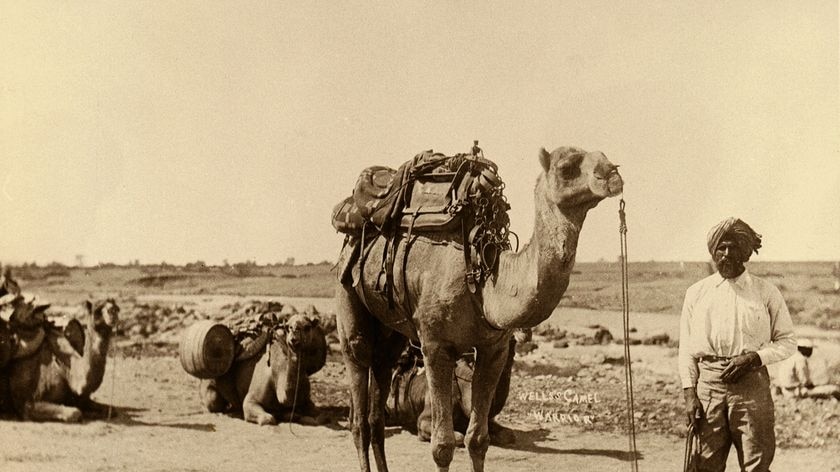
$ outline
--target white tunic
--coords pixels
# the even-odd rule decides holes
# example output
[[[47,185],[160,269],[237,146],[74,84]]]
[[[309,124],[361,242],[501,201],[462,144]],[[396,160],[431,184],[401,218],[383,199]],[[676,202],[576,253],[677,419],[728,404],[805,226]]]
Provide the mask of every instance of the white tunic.
[[[686,293],[680,322],[679,371],[683,388],[695,387],[698,376],[697,360],[704,355],[732,357],[748,352],[757,352],[763,366],[786,359],[796,351],[796,341],[793,334],[793,327],[789,312],[781,293],[775,286],[746,272],[734,279],[725,279],[717,272],[689,287]]]

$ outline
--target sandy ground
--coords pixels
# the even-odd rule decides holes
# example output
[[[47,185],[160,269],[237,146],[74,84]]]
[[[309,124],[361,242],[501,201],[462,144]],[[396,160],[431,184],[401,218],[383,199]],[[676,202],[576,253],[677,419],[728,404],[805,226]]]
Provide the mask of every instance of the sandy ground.
[[[24,423],[0,418],[0,471],[174,471],[259,470],[340,471],[358,470],[355,450],[346,424],[347,400],[340,365],[334,360],[312,380],[318,406],[329,406],[323,399],[331,399],[332,424],[316,427],[286,424],[260,427],[231,416],[206,413],[199,403],[199,380],[184,373],[176,356],[143,357],[110,357],[104,383],[94,395],[95,400],[115,406],[115,418],[88,420],[79,425]],[[536,424],[533,419],[518,421],[515,413],[501,416],[517,433],[517,443],[506,448],[490,447],[487,470],[502,471],[558,470],[627,471],[631,465],[627,460],[628,440],[625,435],[598,431],[582,426],[553,423]],[[639,471],[682,470],[684,441],[674,435],[645,433],[638,435]],[[387,451],[392,471],[434,471],[429,445],[396,427],[388,429]],[[773,467],[775,471],[808,470],[840,470],[840,444],[824,448],[780,449]],[[618,335],[621,331],[621,313],[561,308],[547,322],[559,326],[602,324]],[[658,346],[634,346],[632,353],[637,376],[646,371],[672,377],[675,359]],[[559,350],[544,342],[530,357],[554,364],[560,356],[582,358],[593,349],[619,358],[624,347],[617,345],[594,347],[575,346]],[[641,333],[663,331],[675,337],[678,320],[667,314],[632,314],[631,320]],[[312,302],[320,311],[331,312],[331,299],[280,299],[300,307]],[[452,471],[470,470],[468,452],[459,448],[452,465]],[[232,297],[193,297],[192,302],[214,306],[232,302]],[[837,347],[836,339],[820,339],[821,345]],[[733,451],[728,470],[738,470]],[[171,302],[185,299],[177,296],[165,301]]]
[[[91,420],[79,425],[25,423],[0,420],[0,471],[164,471],[261,470],[342,471],[357,470],[356,454],[345,422],[346,408],[334,410],[336,420],[330,425],[318,427],[285,424],[260,427],[230,416],[203,412],[199,402],[198,381],[183,372],[175,357],[156,357],[144,359],[122,358],[111,359],[104,384],[93,398],[116,406],[117,416],[109,420]],[[589,431],[576,427],[551,423],[542,425],[509,424],[517,432],[517,444],[507,448],[491,447],[488,456],[488,471],[568,470],[625,471],[631,467],[626,460],[627,436]],[[428,444],[397,428],[389,428],[386,445],[392,470],[425,471],[434,469]],[[640,470],[681,470],[683,443],[676,437],[641,434],[637,440]],[[836,460],[840,447],[835,448],[778,450],[774,470],[840,470]],[[451,470],[469,470],[469,457],[465,450],[458,449]],[[738,469],[733,461],[730,470]]]

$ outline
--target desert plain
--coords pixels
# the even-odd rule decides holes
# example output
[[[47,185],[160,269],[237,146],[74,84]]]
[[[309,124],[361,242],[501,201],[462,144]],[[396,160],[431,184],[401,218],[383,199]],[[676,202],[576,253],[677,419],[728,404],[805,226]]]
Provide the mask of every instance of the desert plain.
[[[104,382],[92,398],[112,406],[111,418],[87,418],[80,424],[21,422],[10,416],[0,417],[0,469],[7,471],[173,471],[252,470],[357,471],[356,455],[347,425],[349,404],[344,369],[335,333],[327,333],[331,348],[326,367],[312,377],[314,402],[330,419],[322,427],[287,423],[259,427],[233,415],[206,413],[199,400],[199,381],[182,370],[177,353],[182,330],[200,319],[226,320],[250,306],[270,301],[280,303],[286,311],[308,312],[328,320],[334,313],[332,297],[336,276],[331,263],[261,266],[249,262],[216,267],[198,263],[185,265],[108,265],[87,268],[25,265],[14,270],[23,290],[51,304],[50,314],[58,318],[76,315],[83,301],[114,297],[121,308],[119,329],[112,345]],[[533,330],[533,341],[518,345],[508,401],[498,420],[515,431],[516,443],[503,447],[491,446],[487,458],[489,471],[568,470],[629,471],[620,268],[615,262],[578,263],[567,293],[551,317]],[[685,288],[709,273],[706,262],[632,262],[629,266],[631,347],[638,470],[682,470],[685,430],[676,362],[679,314]],[[840,383],[840,293],[835,292],[831,262],[756,262],[749,263],[752,273],[770,280],[781,289],[793,316],[797,335],[813,339],[816,353],[828,359],[832,381]],[[773,470],[840,470],[840,402],[786,399],[776,396],[777,452]],[[396,425],[387,429],[386,449],[391,470],[422,471],[434,469],[429,446]],[[464,449],[458,449],[451,470],[469,470],[469,457]],[[591,334],[604,328],[611,336],[594,339]],[[730,469],[737,468],[734,451],[730,456]]]

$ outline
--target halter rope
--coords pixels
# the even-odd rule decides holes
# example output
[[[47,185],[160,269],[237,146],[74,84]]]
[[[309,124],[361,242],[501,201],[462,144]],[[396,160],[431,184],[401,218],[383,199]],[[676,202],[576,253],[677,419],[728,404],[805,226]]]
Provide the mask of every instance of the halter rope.
[[[625,202],[622,195],[619,211],[620,223],[621,261],[622,283],[623,326],[624,334],[624,359],[626,394],[628,426],[629,453],[631,457],[631,471],[638,472],[638,457],[636,443],[633,389],[632,382],[632,372],[630,355],[629,330],[629,291],[627,253],[627,241],[626,236],[627,230],[625,210]]]

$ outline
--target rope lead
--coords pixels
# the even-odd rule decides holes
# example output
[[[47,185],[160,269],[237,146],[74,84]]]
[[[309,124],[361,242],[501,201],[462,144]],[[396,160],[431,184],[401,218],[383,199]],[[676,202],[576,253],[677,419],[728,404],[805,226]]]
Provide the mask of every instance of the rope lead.
[[[636,443],[634,408],[634,401],[632,381],[632,373],[629,344],[629,291],[626,235],[627,231],[625,208],[625,202],[622,195],[619,206],[621,255],[622,289],[623,322],[624,336],[624,357],[625,377],[628,424],[629,430],[628,434],[629,446],[629,453],[631,457],[631,471],[638,472],[638,457]]]

